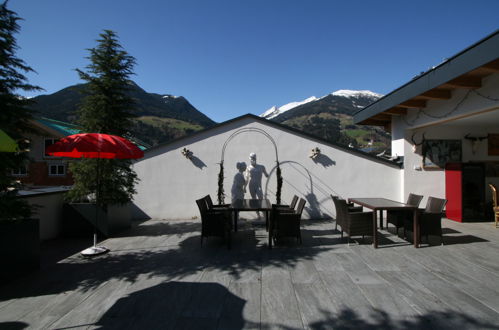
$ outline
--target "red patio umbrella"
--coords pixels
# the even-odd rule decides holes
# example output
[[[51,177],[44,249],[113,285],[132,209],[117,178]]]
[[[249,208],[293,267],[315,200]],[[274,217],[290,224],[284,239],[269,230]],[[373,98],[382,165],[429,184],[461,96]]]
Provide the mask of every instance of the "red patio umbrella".
[[[53,156],[77,158],[117,159],[135,159],[142,158],[144,154],[135,144],[124,138],[112,135],[99,133],[83,133],[64,137],[46,149],[47,154]],[[92,256],[101,254],[110,251],[105,247],[101,246],[97,246],[97,229],[98,213],[99,184],[100,174],[98,161],[96,177],[97,186],[96,191],[96,216],[94,228],[94,246],[84,250],[80,253],[85,256]]]

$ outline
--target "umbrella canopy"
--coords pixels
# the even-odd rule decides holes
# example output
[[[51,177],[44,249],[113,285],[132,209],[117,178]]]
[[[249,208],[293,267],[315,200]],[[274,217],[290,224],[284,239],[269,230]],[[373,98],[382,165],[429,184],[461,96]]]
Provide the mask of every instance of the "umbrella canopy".
[[[0,152],[17,152],[18,150],[18,146],[16,142],[2,130],[0,128]]]
[[[46,148],[46,154],[53,156],[79,158],[95,158],[118,159],[133,159],[142,158],[144,154],[135,144],[124,138],[112,135],[99,133],[82,133],[68,136],[61,139],[57,142]]]

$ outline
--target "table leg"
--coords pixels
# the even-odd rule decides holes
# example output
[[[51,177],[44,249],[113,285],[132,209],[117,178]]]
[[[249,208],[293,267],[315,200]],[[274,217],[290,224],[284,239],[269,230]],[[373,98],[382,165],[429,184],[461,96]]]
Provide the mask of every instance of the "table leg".
[[[379,216],[380,222],[380,228],[382,229],[384,228],[383,221],[383,210],[380,210],[380,218]]]
[[[373,246],[376,250],[378,248],[377,231],[377,210],[373,210]]]
[[[266,230],[268,233],[269,229],[269,211],[263,211],[265,212],[266,222]]]
[[[268,248],[271,249],[272,249],[272,223],[269,222],[268,229]]]
[[[235,210],[234,213],[234,231],[237,232],[237,223],[238,219],[239,211]]]
[[[419,216],[417,208],[413,213],[413,238],[414,246],[415,248],[419,248],[419,243],[420,245],[419,238],[420,240],[420,235]]]

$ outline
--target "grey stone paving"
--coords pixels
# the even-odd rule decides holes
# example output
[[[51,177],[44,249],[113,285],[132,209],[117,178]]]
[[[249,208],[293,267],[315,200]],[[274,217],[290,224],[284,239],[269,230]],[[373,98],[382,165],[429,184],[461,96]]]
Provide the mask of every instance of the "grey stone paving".
[[[234,235],[232,249],[228,251],[222,241],[216,238],[206,239],[202,248],[199,243],[200,223],[195,220],[177,221],[151,220],[137,225],[121,236],[103,242],[113,251],[108,255],[93,259],[84,259],[75,254],[56,262],[47,261],[39,272],[0,287],[0,328],[97,329],[441,329],[499,329],[499,229],[494,229],[491,223],[460,223],[444,220],[444,245],[425,245],[420,250],[395,235],[393,229],[382,231],[381,248],[374,250],[369,240],[341,240],[331,221],[303,221],[303,243],[300,247],[294,240],[283,242],[272,250],[267,249],[265,228],[250,221],[241,221],[240,231]]]

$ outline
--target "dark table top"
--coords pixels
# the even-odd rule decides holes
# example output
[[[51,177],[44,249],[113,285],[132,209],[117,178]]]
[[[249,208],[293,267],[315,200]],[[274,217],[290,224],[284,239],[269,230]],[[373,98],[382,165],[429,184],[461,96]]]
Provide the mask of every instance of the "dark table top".
[[[384,198],[349,198],[349,201],[358,204],[367,208],[375,210],[378,209],[389,210],[408,209],[412,210],[417,208],[416,206],[410,205],[403,203],[398,202]]]
[[[241,211],[267,211],[272,209],[272,205],[270,201],[267,199],[239,199],[232,202],[230,208]]]

